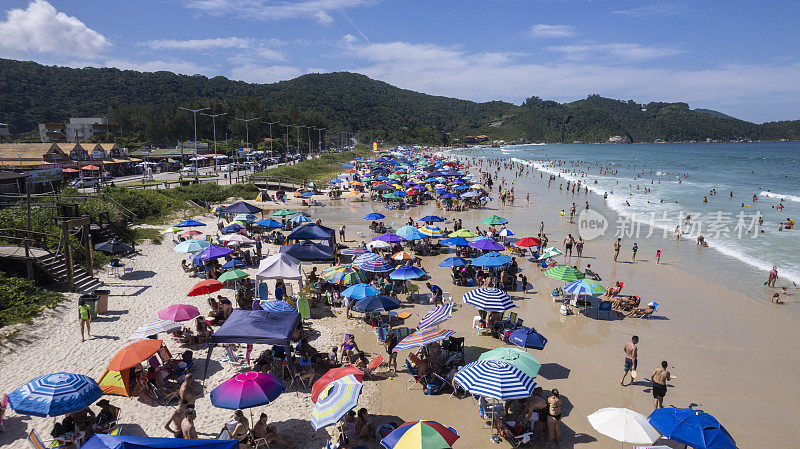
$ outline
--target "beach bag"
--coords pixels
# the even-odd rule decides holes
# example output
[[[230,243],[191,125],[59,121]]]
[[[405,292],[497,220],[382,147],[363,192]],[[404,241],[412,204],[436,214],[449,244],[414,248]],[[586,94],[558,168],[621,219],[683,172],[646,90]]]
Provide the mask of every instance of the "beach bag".
[[[434,378],[427,383],[425,394],[428,395],[438,395],[442,391],[443,385],[439,380]]]
[[[565,304],[562,304],[560,308],[560,313],[564,316],[572,315],[572,309]]]

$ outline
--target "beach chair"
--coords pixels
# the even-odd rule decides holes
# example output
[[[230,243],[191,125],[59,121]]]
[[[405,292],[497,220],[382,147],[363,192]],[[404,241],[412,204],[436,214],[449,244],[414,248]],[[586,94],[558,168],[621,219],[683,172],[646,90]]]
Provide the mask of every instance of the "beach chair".
[[[308,387],[304,380],[302,378],[300,374],[294,369],[293,365],[288,357],[282,362],[283,366],[287,371],[289,375],[289,384],[287,388],[291,388],[295,383],[299,383],[303,388],[303,389],[307,389]],[[309,365],[310,363],[310,358],[300,358],[303,359],[309,359]],[[299,395],[299,389],[295,392]]]
[[[361,369],[363,373],[370,378],[374,379],[375,377],[374,372],[383,364],[384,360],[382,356],[378,355],[371,360],[365,369]]]
[[[384,327],[375,327],[375,332],[377,336],[377,342],[380,343],[385,342],[386,338],[387,338],[390,331],[388,328]]]
[[[220,361],[225,361],[235,368],[240,368],[246,366],[245,362],[238,357],[234,351],[233,345],[226,345],[225,348],[226,356]]]
[[[648,313],[646,313],[640,316],[640,318],[645,319],[650,319],[652,316],[654,312],[658,310],[660,304],[656,302],[653,302],[653,311]]]
[[[410,389],[419,382],[421,386],[420,377],[421,376],[417,376],[415,367],[411,363],[407,358],[405,362],[406,367],[412,377],[407,380],[407,386],[409,382],[412,384],[406,388]]]
[[[267,283],[265,282],[261,282],[258,286],[258,296],[260,300],[268,300],[269,298],[269,287]]]
[[[508,320],[508,324],[507,328],[514,329],[518,328],[517,327],[517,320],[518,314],[515,312],[510,312],[509,315]]]
[[[598,308],[598,318],[601,311],[605,311],[608,317],[609,320],[612,312],[612,308],[613,302],[611,301],[600,301]]]
[[[114,418],[103,425],[95,429],[95,433],[108,434],[113,431],[119,427],[119,422],[121,414],[121,409],[117,407],[116,415]]]
[[[72,445],[74,443],[61,444],[55,439],[42,440],[38,435],[35,430],[31,430],[28,435],[27,439],[31,446],[35,449],[57,449],[66,448]]]
[[[0,431],[5,432],[5,430],[3,422],[4,415],[8,405],[9,400],[7,394],[4,394],[3,397],[2,401],[0,403]]]

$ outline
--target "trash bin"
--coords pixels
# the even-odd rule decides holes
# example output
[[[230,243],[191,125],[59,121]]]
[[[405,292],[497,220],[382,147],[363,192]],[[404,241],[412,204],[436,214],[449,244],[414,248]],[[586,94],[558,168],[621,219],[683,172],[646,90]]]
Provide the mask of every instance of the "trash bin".
[[[96,312],[99,314],[103,314],[107,313],[108,309],[108,301],[110,290],[98,289],[94,291],[94,295],[98,297],[96,308]]]
[[[82,300],[91,308],[91,315],[92,319],[97,319],[97,306],[98,296],[95,294],[84,294],[79,297],[79,301]]]

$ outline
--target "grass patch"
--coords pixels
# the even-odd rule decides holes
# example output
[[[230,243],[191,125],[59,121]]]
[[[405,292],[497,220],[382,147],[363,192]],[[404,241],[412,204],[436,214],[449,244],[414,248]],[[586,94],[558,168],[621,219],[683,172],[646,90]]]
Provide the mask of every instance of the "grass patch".
[[[358,157],[364,157],[372,154],[370,149],[364,148],[338,153],[321,155],[319,158],[309,159],[298,163],[294,165],[285,165],[252,174],[251,179],[256,182],[260,179],[281,179],[285,181],[294,182],[298,184],[303,184],[312,181],[321,186],[327,185],[328,181],[337,175],[342,172],[341,164],[348,163]]]
[[[36,287],[35,283],[31,279],[9,276],[0,271],[0,328],[10,325],[25,322],[36,316],[45,308],[54,308],[64,299],[64,295]]]
[[[133,230],[134,238],[137,244],[145,241],[149,241],[154,244],[161,244],[163,236],[159,229],[151,228],[134,228]]]

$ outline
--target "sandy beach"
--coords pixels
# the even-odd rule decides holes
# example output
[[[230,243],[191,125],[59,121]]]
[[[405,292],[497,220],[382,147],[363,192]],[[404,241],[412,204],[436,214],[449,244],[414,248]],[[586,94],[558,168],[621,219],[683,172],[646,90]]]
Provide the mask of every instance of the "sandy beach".
[[[573,258],[566,263],[583,268],[589,262],[607,286],[618,280],[625,282],[625,292],[660,302],[661,308],[651,321],[632,318],[606,320],[595,311],[563,317],[549,293],[564,283],[545,277],[532,262],[519,259],[520,267],[534,287],[526,294],[511,291],[520,318],[549,338],[546,350],[534,352],[542,367],[536,382],[547,391],[557,387],[564,399],[561,447],[618,448],[621,444],[594,431],[585,417],[601,407],[625,407],[647,415],[654,409],[649,382],[643,380],[665,359],[678,378],[670,382],[664,406],[688,407],[692,405],[713,415],[730,431],[740,448],[792,447],[800,435],[800,429],[793,425],[800,408],[795,368],[800,361],[800,353],[793,347],[800,334],[795,318],[778,307],[729,288],[724,278],[710,278],[703,273],[683,271],[681,261],[670,259],[666,247],[664,263],[654,264],[653,248],[645,249],[636,263],[628,263],[628,252],[613,263],[610,236],[587,242],[583,260]],[[74,294],[56,309],[33,321],[13,344],[0,351],[0,393],[8,392],[39,375],[63,370],[99,378],[112,356],[127,343],[128,336],[142,323],[155,319],[158,311],[171,304],[186,303],[207,309],[204,297],[187,298],[185,294],[199,279],[190,277],[179,267],[183,255],[174,253],[168,236],[161,245],[143,244],[132,260],[135,272],[121,279],[100,275],[111,293],[108,312],[92,324],[93,338],[81,344]],[[517,203],[501,207],[495,199],[487,208],[462,212],[440,212],[431,204],[400,211],[385,209],[381,203],[323,199],[324,207],[302,207],[292,198],[288,207],[303,210],[333,229],[346,224],[348,246],[373,237],[363,216],[374,210],[386,214],[385,223],[403,224],[408,219],[436,212],[449,220],[460,218],[472,230],[482,218],[496,213],[506,218],[517,237],[535,235],[542,220],[553,244],[563,248],[562,240],[575,226],[560,221],[557,213],[573,200],[547,189],[545,181],[533,170],[525,179],[517,178]],[[476,448],[495,446],[489,440],[491,432],[478,417],[474,399],[424,395],[419,386],[406,390],[408,375],[402,367],[396,377],[365,381],[359,407],[366,407],[378,423],[432,419],[457,429],[461,436],[455,447]],[[315,432],[308,421],[312,404],[309,390],[296,392],[293,388],[282,394],[274,403],[252,410],[256,415],[264,410],[283,437],[303,448],[320,448],[331,435],[326,431]],[[451,285],[449,268],[438,268],[439,261],[454,254],[423,258],[423,265],[435,282],[456,298],[454,316],[442,326],[465,338],[466,362],[475,361],[481,352],[508,344],[487,336],[478,336],[470,326],[478,310],[460,301],[467,288]],[[313,320],[311,344],[321,352],[341,343],[344,333],[354,333],[359,346],[371,354],[386,355],[370,326],[337,313]],[[105,396],[122,410],[123,434],[170,437],[163,427],[173,407],[155,405],[146,399]],[[215,438],[232,411],[212,407],[207,392],[238,371],[213,360],[197,403],[196,426],[202,437]],[[50,433],[54,419],[18,415],[9,409],[4,419],[6,432],[0,434],[0,447],[27,448],[26,435],[31,428],[44,437]],[[639,377],[633,385],[621,388],[624,343],[634,334],[639,336]],[[404,303],[403,311],[413,312],[403,325],[411,328],[432,306]],[[195,373],[202,373],[204,350],[197,348]],[[270,214],[284,204],[253,202]],[[181,352],[173,341],[165,342],[174,355]],[[593,206],[612,216],[600,203],[590,198]],[[194,219],[214,224],[211,215]],[[525,192],[531,192],[532,204],[524,203]],[[254,357],[267,347],[255,346]],[[502,170],[503,176],[513,180],[511,172]],[[397,357],[401,366],[406,352]],[[217,348],[214,359],[224,354]]]

